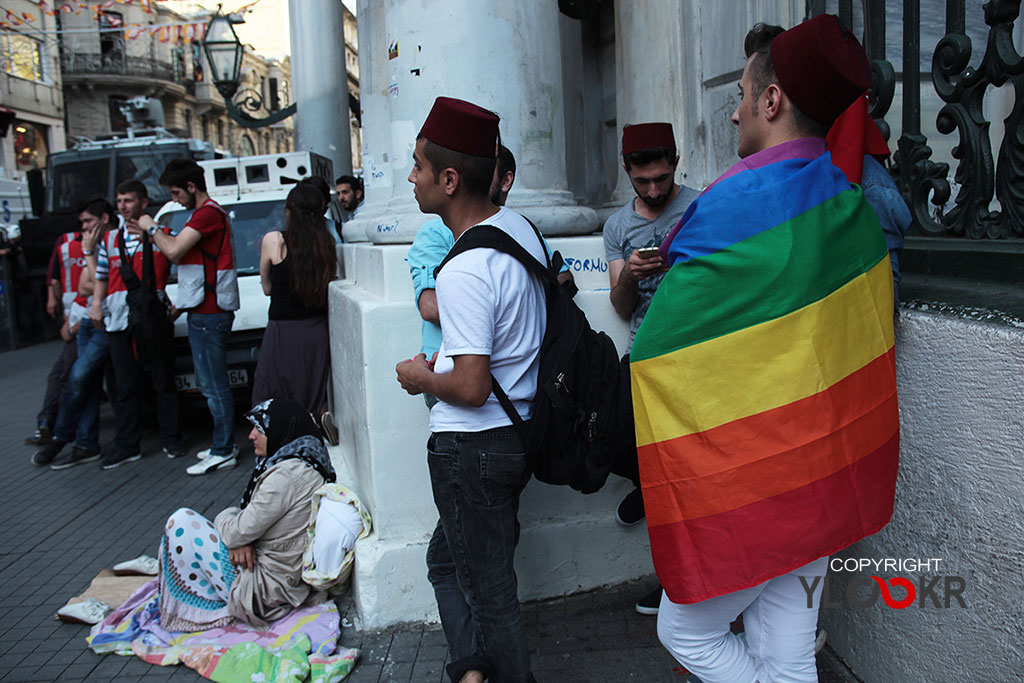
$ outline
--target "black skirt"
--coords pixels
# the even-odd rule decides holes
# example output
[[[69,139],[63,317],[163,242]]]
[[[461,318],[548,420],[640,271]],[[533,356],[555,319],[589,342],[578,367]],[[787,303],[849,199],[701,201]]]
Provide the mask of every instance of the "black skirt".
[[[330,354],[327,316],[319,316],[313,318],[294,320],[272,320],[268,322],[255,373],[252,401],[254,405],[270,398],[288,398],[299,402],[317,418],[320,414],[327,399],[327,388],[330,377]]]

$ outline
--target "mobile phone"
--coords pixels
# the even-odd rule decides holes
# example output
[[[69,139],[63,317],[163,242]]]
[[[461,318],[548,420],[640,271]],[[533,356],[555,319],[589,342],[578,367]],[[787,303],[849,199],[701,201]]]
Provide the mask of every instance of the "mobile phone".
[[[660,254],[658,247],[644,247],[637,249],[638,255],[642,258],[650,258],[656,256]]]

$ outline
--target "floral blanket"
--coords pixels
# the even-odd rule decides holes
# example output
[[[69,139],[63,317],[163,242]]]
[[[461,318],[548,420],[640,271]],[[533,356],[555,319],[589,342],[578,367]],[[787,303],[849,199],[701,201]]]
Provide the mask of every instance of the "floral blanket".
[[[337,649],[337,638],[340,632],[339,614],[333,602],[297,609],[288,616],[270,624],[267,630],[258,630],[244,623],[193,633],[169,632],[161,627],[159,619],[159,598],[155,579],[139,588],[125,603],[92,629],[87,642],[94,652],[136,656],[152,664],[164,666],[184,664],[210,680],[227,683],[299,683],[305,681],[316,683],[331,683],[343,680],[351,671],[360,654],[357,649]]]

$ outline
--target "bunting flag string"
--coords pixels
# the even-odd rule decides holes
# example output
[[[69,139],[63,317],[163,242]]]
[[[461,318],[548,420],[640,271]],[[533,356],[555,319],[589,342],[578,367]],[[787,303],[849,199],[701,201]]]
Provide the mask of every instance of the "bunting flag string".
[[[102,31],[124,30],[124,39],[133,40],[146,35],[162,43],[179,42],[186,44],[203,41],[207,22],[177,22],[157,24],[144,24],[136,23],[126,24],[118,17],[102,13],[104,5],[97,5],[96,18],[99,22],[101,14],[107,25]],[[5,9],[3,17],[0,21],[0,30],[26,25],[35,21],[35,17],[26,11],[19,15],[9,9]],[[46,34],[71,33],[82,32],[82,28],[56,31],[45,31]],[[109,0],[107,5],[115,2],[127,4],[133,0]],[[48,15],[53,16],[63,10],[59,9],[52,12],[46,11]],[[63,7],[70,6],[66,2]]]
[[[171,41],[189,43],[203,40],[207,19],[200,22],[176,22],[157,24],[125,24],[122,18],[106,12],[118,5],[131,5],[139,7],[147,14],[153,14],[156,10],[153,0],[107,0],[91,6],[83,0],[35,0],[41,15],[53,17],[63,14],[81,15],[83,11],[90,13],[98,23],[107,25],[100,30],[125,29],[125,39],[135,39],[145,34],[161,42],[166,43]],[[0,30],[9,30],[16,27],[34,25],[40,18],[29,11],[18,13],[4,7],[4,13],[0,19]],[[244,14],[260,1],[254,0],[236,10],[230,14]],[[59,30],[43,31],[48,34],[80,32],[81,28]]]

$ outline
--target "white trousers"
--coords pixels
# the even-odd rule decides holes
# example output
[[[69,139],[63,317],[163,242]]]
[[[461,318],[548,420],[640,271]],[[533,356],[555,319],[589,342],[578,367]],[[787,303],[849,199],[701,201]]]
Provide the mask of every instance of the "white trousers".
[[[753,587],[692,604],[675,604],[663,593],[658,616],[658,633],[660,641],[679,662],[706,683],[815,683],[817,679],[814,651],[814,642],[821,594],[827,569],[827,556]],[[747,642],[730,632],[730,625],[742,613]],[[820,577],[811,592],[811,607],[808,607],[808,592],[799,578],[809,587],[816,582],[813,577]]]

